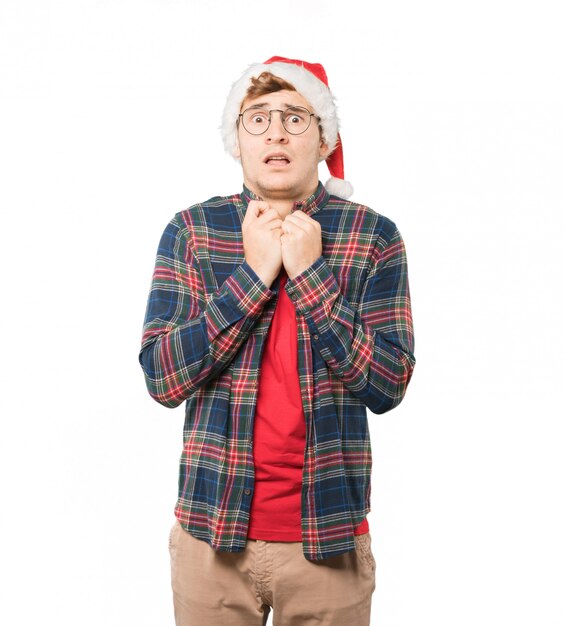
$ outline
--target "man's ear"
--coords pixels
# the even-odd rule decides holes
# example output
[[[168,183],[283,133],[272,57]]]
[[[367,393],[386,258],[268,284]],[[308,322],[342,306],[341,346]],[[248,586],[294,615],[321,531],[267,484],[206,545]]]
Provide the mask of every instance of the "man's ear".
[[[320,142],[320,160],[324,160],[329,156],[330,152],[328,145],[322,140]]]
[[[237,159],[239,159],[241,158],[241,154],[240,150],[239,143],[237,136],[236,137],[236,142],[232,152],[233,157]]]

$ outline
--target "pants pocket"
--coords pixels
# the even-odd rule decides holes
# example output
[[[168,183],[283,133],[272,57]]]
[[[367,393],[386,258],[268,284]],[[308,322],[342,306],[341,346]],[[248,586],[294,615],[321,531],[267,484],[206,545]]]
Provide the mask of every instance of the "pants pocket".
[[[170,530],[168,539],[168,543],[169,551],[171,552],[174,547],[177,534],[177,531],[180,526],[178,521],[176,518],[175,521]]]
[[[361,561],[365,563],[368,566],[374,571],[376,567],[376,563],[371,548],[371,538],[369,533],[366,533],[362,535],[355,536],[356,551]]]

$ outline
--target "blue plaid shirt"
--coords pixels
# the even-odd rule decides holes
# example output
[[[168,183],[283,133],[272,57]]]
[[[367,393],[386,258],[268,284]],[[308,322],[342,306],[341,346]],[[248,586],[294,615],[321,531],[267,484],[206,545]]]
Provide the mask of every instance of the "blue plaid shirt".
[[[278,280],[268,289],[244,259],[241,225],[250,199],[259,199],[244,187],[243,193],[228,197],[216,197],[176,214],[161,237],[146,314],[140,359],[150,395],[163,405],[173,407],[185,402],[186,409],[176,517],[187,531],[219,550],[240,551],[245,548],[254,480],[253,449],[253,422],[262,352],[278,296]],[[306,424],[306,434],[302,494],[302,540],[305,558],[319,560],[354,549],[354,529],[363,521],[370,509],[371,453],[366,409],[381,414],[401,403],[414,368],[412,321],[404,244],[394,223],[367,207],[329,195],[321,183],[310,198],[293,206],[321,223],[322,255],[304,271],[284,286],[296,309],[298,332],[298,372]]]

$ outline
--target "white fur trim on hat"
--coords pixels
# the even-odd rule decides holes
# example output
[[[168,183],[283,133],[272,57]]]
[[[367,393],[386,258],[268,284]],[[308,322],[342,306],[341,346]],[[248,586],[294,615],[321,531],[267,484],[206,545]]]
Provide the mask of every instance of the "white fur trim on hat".
[[[296,64],[281,62],[275,62],[268,64],[253,64],[244,73],[240,79],[233,84],[227,99],[223,114],[221,132],[226,151],[235,157],[237,148],[237,122],[240,111],[241,105],[251,84],[251,77],[257,77],[264,72],[269,72],[289,82],[311,105],[314,112],[321,118],[322,137],[324,141],[330,148],[330,154],[334,149],[337,142],[339,123],[334,97],[328,87],[312,73],[308,70]]]
[[[353,188],[352,184],[348,181],[332,176],[331,176],[324,185],[329,194],[339,197],[343,199],[349,199],[353,194]]]

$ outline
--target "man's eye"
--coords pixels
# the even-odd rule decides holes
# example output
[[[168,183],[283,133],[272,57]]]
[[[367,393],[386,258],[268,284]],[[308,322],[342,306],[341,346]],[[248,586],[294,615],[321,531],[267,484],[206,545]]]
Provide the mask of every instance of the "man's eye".
[[[260,125],[266,123],[268,120],[268,116],[264,114],[254,114],[251,118],[251,123],[256,125]]]
[[[292,114],[287,115],[285,119],[286,123],[294,125],[303,123],[304,119],[302,116],[296,113],[292,113]]]

